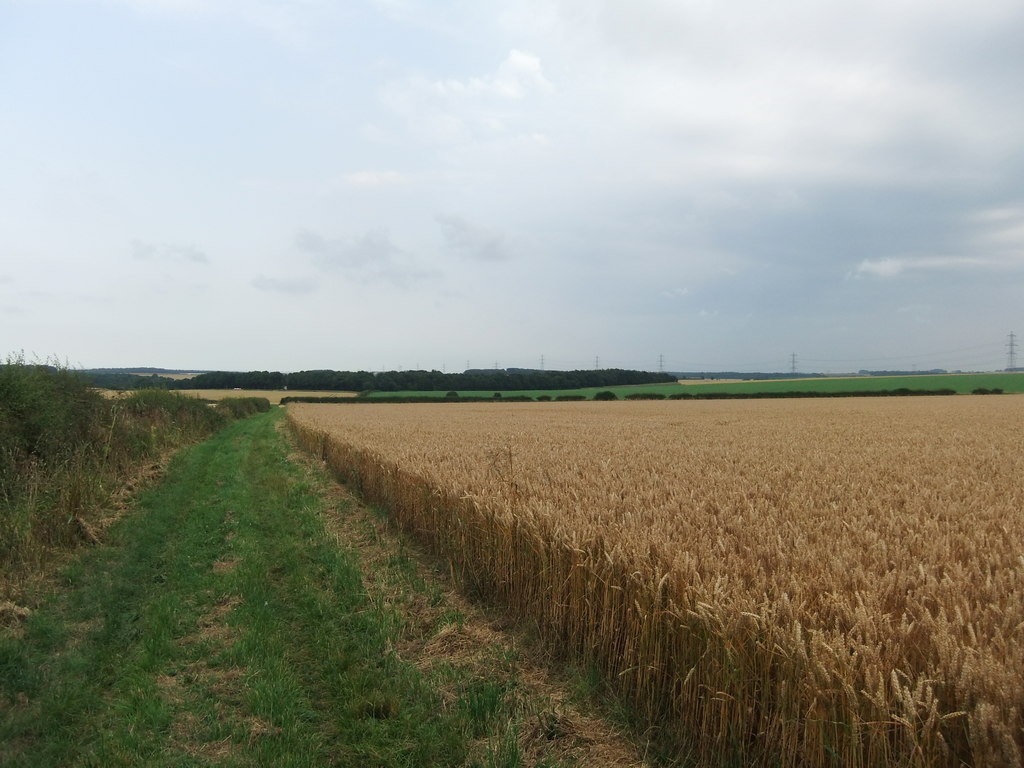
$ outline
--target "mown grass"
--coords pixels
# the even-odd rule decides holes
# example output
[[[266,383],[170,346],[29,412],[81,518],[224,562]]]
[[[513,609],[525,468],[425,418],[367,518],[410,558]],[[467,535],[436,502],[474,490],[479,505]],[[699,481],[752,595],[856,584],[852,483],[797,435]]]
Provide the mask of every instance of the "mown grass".
[[[137,511],[112,525],[104,542],[73,560],[61,574],[62,590],[19,625],[0,630],[0,764],[12,766],[82,765],[377,766],[522,765],[514,717],[519,681],[512,667],[495,662],[487,676],[472,675],[452,664],[422,670],[402,658],[403,619],[392,604],[372,597],[364,588],[357,556],[325,532],[323,488],[288,458],[288,447],[277,428],[277,412],[238,422],[175,458],[163,483],[140,496]],[[380,571],[424,601],[435,602],[440,594],[418,577],[400,551]]]

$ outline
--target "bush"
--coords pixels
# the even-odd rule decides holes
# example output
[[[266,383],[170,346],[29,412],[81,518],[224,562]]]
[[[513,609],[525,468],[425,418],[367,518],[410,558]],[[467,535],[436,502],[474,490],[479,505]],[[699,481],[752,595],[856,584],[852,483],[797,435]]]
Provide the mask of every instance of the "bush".
[[[0,570],[18,574],[37,566],[50,548],[95,539],[89,520],[108,502],[112,493],[138,471],[140,466],[170,449],[202,439],[224,425],[239,413],[269,409],[269,400],[250,398],[247,404],[213,408],[198,399],[160,389],[139,390],[126,397],[107,400],[91,389],[87,379],[59,364],[28,364],[21,358],[11,358],[0,367]]]
[[[563,402],[572,401],[582,401],[588,399],[583,395],[571,395],[563,394],[555,397],[555,400]]]
[[[0,447],[5,463],[0,471],[0,483],[8,476],[9,462],[15,459],[49,462],[58,461],[75,451],[78,445],[91,440],[100,432],[104,399],[89,387],[85,380],[58,364],[26,364],[22,358],[13,358],[0,366]],[[0,484],[1,496],[5,487]]]
[[[638,393],[633,393],[626,395],[625,400],[662,400],[666,398],[666,394],[655,392],[640,392]]]
[[[457,391],[451,390],[446,393],[445,397],[449,399],[455,399],[459,397],[459,393]]]
[[[596,401],[604,401],[617,400],[618,397],[613,391],[607,390],[596,392],[596,394],[592,398]]]
[[[269,411],[270,403],[267,398],[253,397],[234,397],[232,398],[225,398],[216,403],[216,409],[224,413],[233,419],[238,419]]]
[[[537,396],[536,400],[542,402],[549,402],[553,399],[550,395],[540,395],[538,396]]]

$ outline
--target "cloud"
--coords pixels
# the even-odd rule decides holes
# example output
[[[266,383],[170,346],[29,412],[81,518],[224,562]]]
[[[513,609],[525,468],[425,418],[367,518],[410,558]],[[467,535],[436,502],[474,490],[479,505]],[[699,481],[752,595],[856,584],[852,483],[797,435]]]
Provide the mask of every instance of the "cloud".
[[[882,278],[892,278],[907,272],[918,271],[948,271],[990,267],[995,264],[990,260],[974,257],[949,256],[945,257],[903,257],[885,258],[873,260],[864,260],[858,264],[854,271],[855,276],[864,275]]]
[[[970,217],[978,229],[974,241],[974,246],[980,250],[1020,259],[1024,258],[1024,205],[1009,204],[1002,206],[984,209]]]
[[[311,255],[314,263],[324,270],[344,273],[347,277],[362,283],[373,283],[386,282],[401,288],[440,275],[437,271],[420,267],[412,257],[393,243],[389,233],[384,228],[375,228],[357,237],[345,240],[331,240],[311,231],[299,231],[294,242],[299,249]]]
[[[690,294],[689,288],[683,287],[677,287],[675,288],[663,290],[661,294],[664,298],[675,299],[680,299]]]
[[[441,226],[443,235],[448,248],[462,257],[477,261],[507,261],[510,257],[505,247],[503,234],[490,231],[474,225],[459,216],[438,214],[435,219]]]
[[[256,288],[263,291],[283,293],[288,294],[307,294],[312,292],[316,289],[316,285],[312,280],[298,279],[285,279],[269,277],[260,274],[251,281],[251,285]]]
[[[1019,70],[1022,53],[1011,51],[1008,40],[1022,31],[1024,13],[1005,0],[984,1],[967,13],[951,2],[932,12],[920,1],[897,4],[880,2],[789,3],[784,7],[744,0],[727,8],[715,3],[681,3],[664,0],[624,3],[613,0],[560,0],[552,39],[602,75],[584,81],[579,70],[558,70],[568,92],[590,94],[576,109],[594,115],[603,103],[617,105],[599,121],[587,122],[599,136],[633,135],[659,149],[657,170],[668,178],[708,178],[932,182],[982,178],[997,169],[1005,150],[1015,147],[1024,124],[1024,109],[1005,97],[1004,73]],[[983,51],[994,44],[999,56],[986,63]]]
[[[404,122],[412,134],[428,142],[455,143],[482,137],[487,138],[523,134],[543,137],[543,132],[530,125],[534,114],[528,102],[533,95],[554,92],[555,86],[546,78],[539,57],[513,48],[492,74],[465,78],[432,79],[419,75],[387,83],[381,90],[379,98],[383,105]]]
[[[351,186],[369,188],[398,186],[408,183],[409,179],[406,175],[396,171],[361,171],[345,174],[342,178],[345,183]]]
[[[14,278],[7,274],[0,274],[0,285],[8,284],[12,284],[14,282]]]
[[[206,264],[210,261],[206,253],[191,245],[165,244],[155,244],[137,240],[131,242],[131,252],[134,259],[141,261],[180,263],[195,263]]]
[[[914,256],[899,256],[862,260],[852,274],[884,278],[892,278],[910,272],[953,272],[966,270],[995,272],[1024,269],[1024,205],[1012,203],[984,208],[960,216],[962,226],[949,234],[951,246],[944,255]]]
[[[532,91],[553,92],[554,87],[544,74],[539,58],[529,53],[512,49],[493,75],[482,77],[475,77],[463,80],[457,79],[435,80],[430,85],[431,90],[439,96],[448,97],[469,97],[492,96],[515,100],[522,99]]]

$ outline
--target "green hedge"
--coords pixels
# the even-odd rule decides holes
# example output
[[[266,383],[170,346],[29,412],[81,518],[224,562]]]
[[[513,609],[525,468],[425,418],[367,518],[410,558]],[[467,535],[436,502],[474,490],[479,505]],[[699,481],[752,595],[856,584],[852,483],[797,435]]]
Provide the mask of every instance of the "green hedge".
[[[108,504],[112,493],[165,451],[202,439],[239,416],[238,406],[213,407],[206,402],[161,389],[140,390],[122,398],[106,399],[91,388],[88,379],[60,365],[27,363],[21,358],[13,358],[0,365],[0,567],[16,573],[39,565],[48,549],[94,538],[91,528],[97,512]],[[244,410],[261,406],[245,405]]]

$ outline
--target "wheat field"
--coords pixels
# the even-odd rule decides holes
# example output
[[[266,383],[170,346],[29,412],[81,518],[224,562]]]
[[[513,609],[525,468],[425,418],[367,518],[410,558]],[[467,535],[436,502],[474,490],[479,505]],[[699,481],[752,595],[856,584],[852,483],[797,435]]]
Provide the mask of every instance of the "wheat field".
[[[351,392],[327,391],[296,390],[292,391],[286,390],[224,389],[199,389],[195,390],[181,389],[176,391],[185,396],[189,396],[216,401],[227,398],[244,397],[254,397],[267,398],[272,405],[279,405],[281,400],[286,397],[355,397],[357,393]]]
[[[301,443],[370,500],[387,505],[400,523],[446,561],[466,588],[536,622],[550,647],[600,671],[644,720],[672,740],[681,757],[706,765],[867,766],[1020,765],[1024,739],[1024,396],[877,399],[877,400],[391,405],[289,405],[289,420]]]

